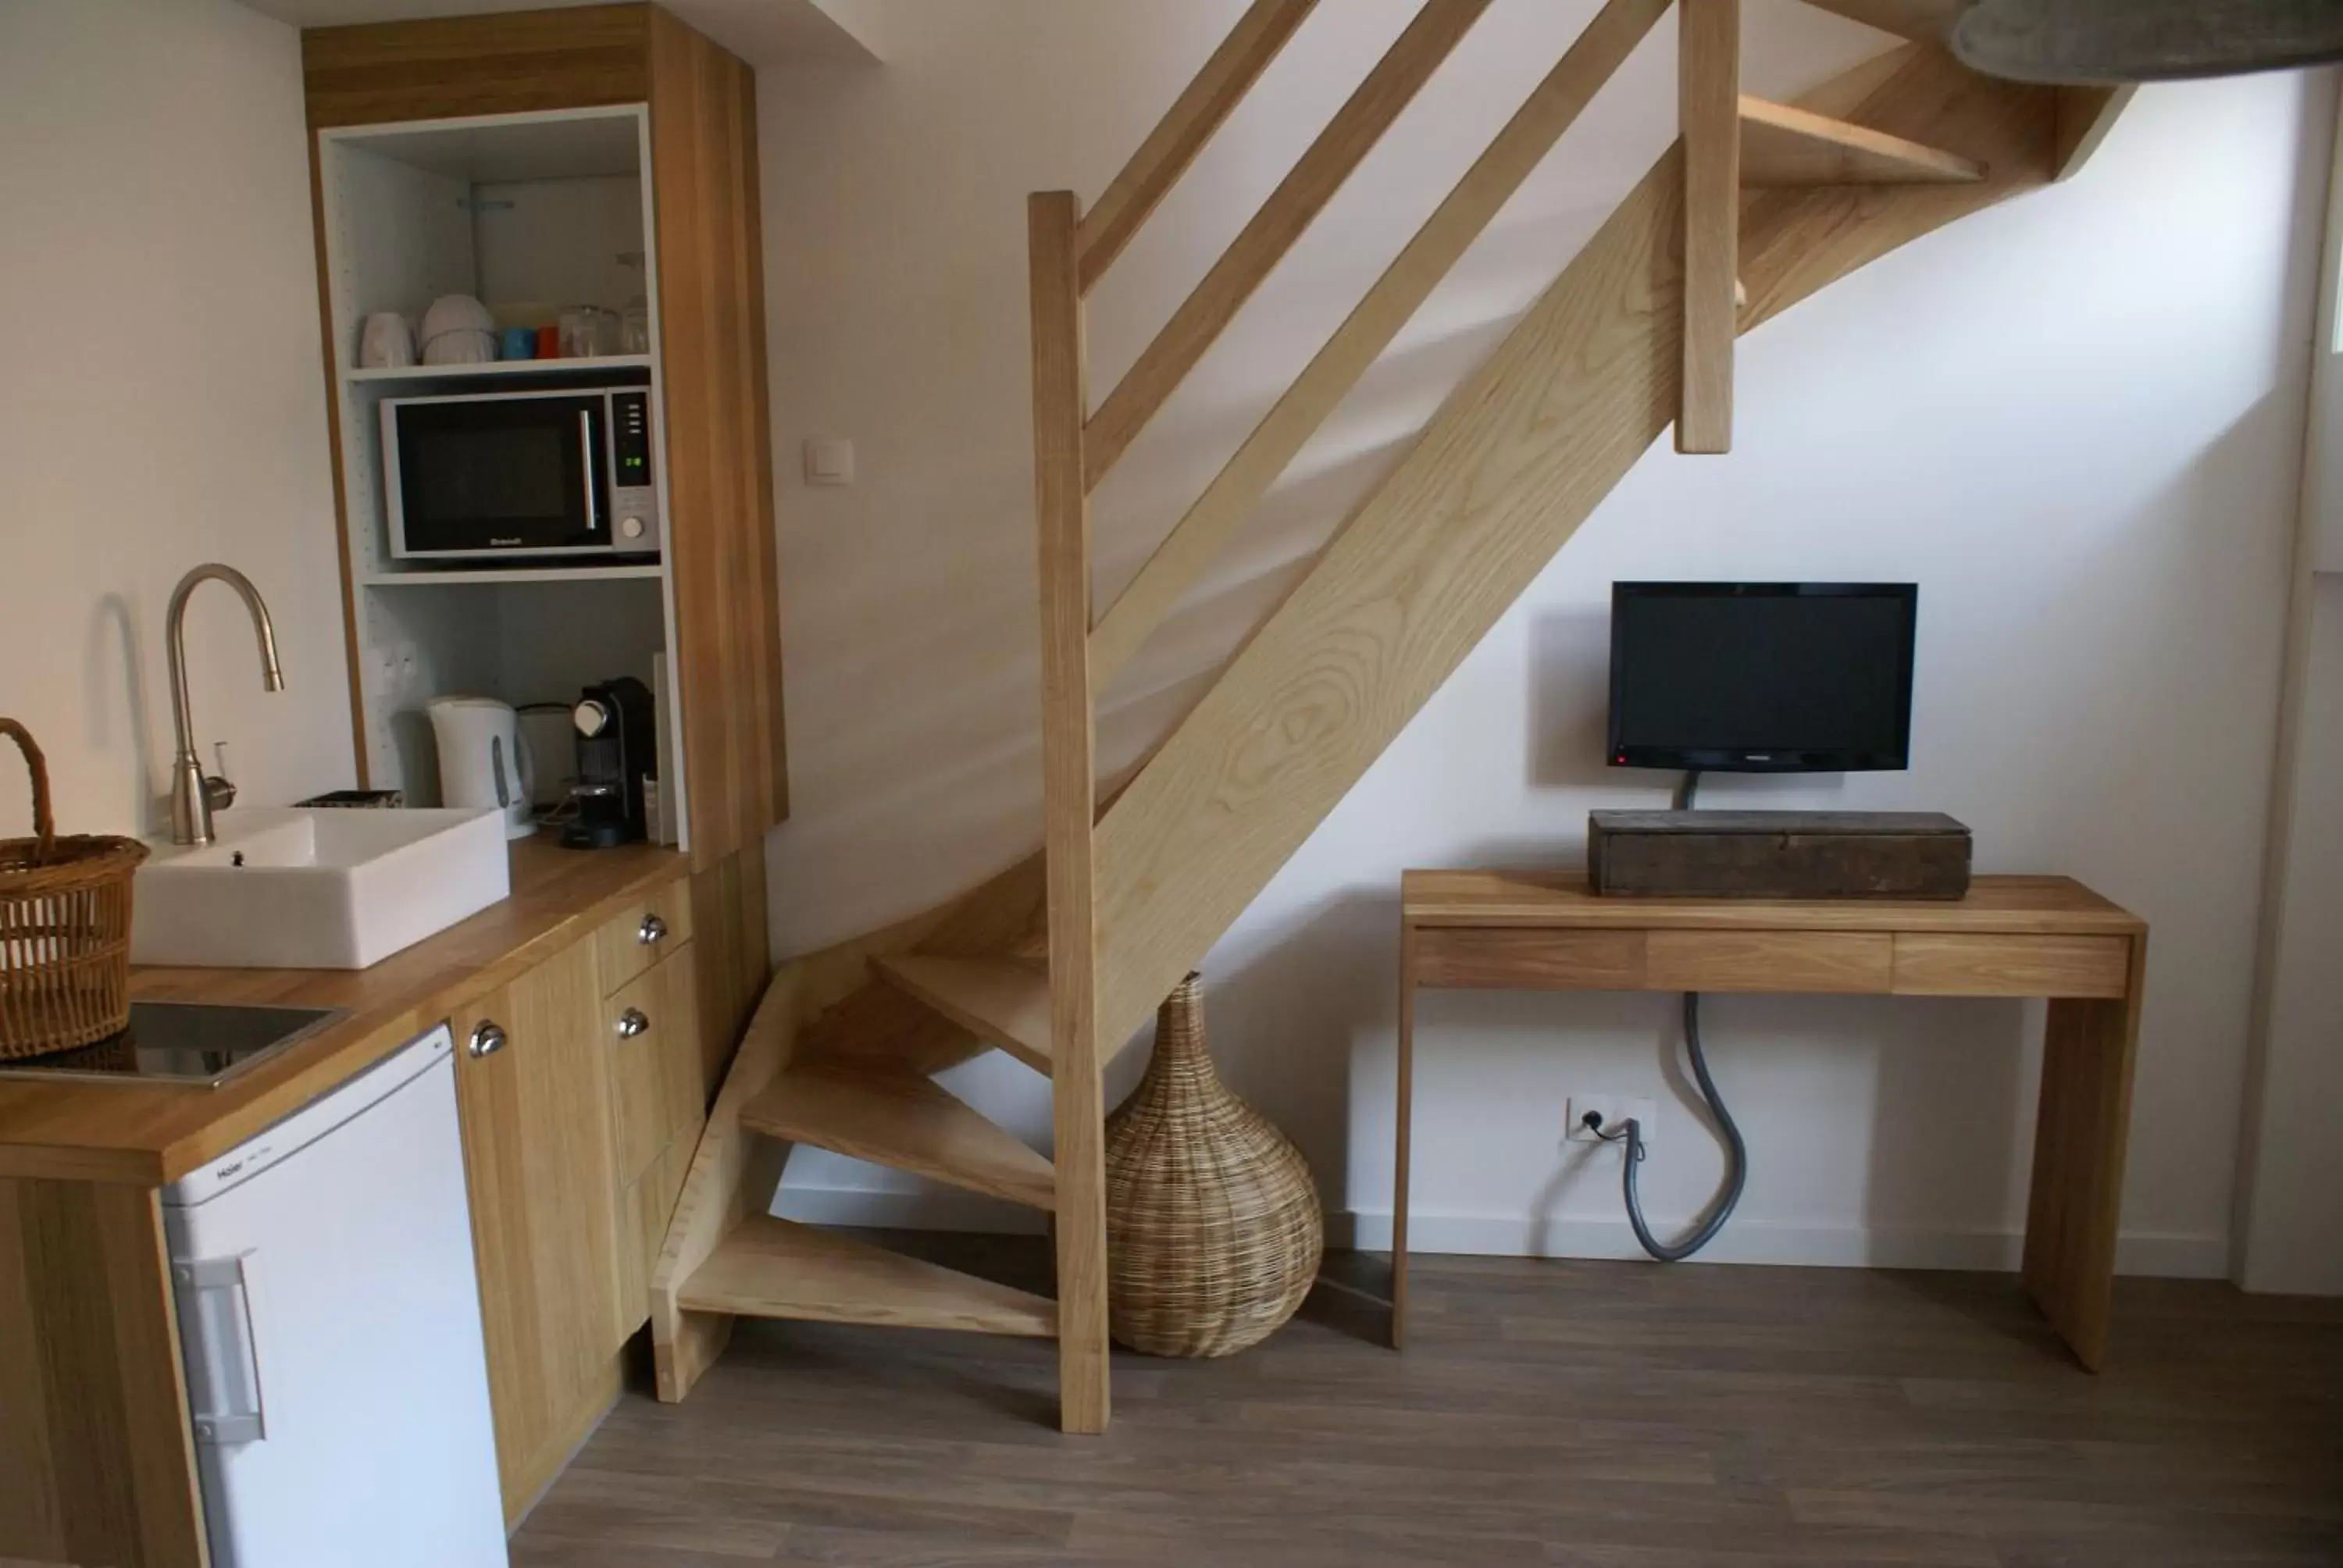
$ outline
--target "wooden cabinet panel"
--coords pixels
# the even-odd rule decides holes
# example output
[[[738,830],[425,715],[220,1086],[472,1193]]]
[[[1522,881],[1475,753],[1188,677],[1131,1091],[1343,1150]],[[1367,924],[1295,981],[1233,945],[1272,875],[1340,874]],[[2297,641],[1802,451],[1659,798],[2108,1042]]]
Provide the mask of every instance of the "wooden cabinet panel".
[[[754,1008],[763,996],[770,972],[764,846],[759,841],[689,879],[695,935],[693,959],[698,987],[703,1102],[713,1101]]]
[[[1896,938],[1893,989],[1897,994],[2117,999],[2126,995],[2130,964],[2130,940],[2114,936],[2001,936],[1905,932]]]
[[[603,1037],[608,1056],[616,1181],[621,1187],[637,1180],[677,1135],[700,1121],[702,1112],[696,970],[689,947],[643,974],[603,1002]]]
[[[1895,938],[1890,932],[1652,930],[1647,937],[1647,986],[1654,990],[1731,992],[1876,994],[1889,990]]]
[[[33,1563],[121,1563],[150,1568],[197,1568],[204,1559],[203,1532],[157,1193],[151,1187],[29,1180],[0,1180],[0,1561]]]
[[[689,880],[679,879],[661,886],[603,926],[595,939],[602,994],[611,995],[666,957],[690,943],[694,933],[694,908]]]
[[[648,34],[651,7],[639,5],[612,5],[549,12],[460,16],[305,29],[301,38],[308,118],[312,127],[520,112],[641,101],[648,95]]]
[[[616,1353],[622,1341],[615,1280],[618,1226],[601,999],[592,941],[582,940],[487,998],[455,1021],[460,1061],[457,1077],[503,1496],[508,1521],[517,1517],[618,1388]],[[501,1030],[502,1045],[477,1055],[483,1028]]]
[[[659,8],[651,9],[649,31],[651,136],[669,493],[668,542],[680,633],[676,687],[680,701],[694,867],[704,870],[760,839],[788,813],[756,128],[755,75],[749,66]]]
[[[622,1236],[617,1264],[618,1290],[622,1319],[630,1333],[649,1318],[649,1282],[698,1146],[698,1123],[676,1136],[652,1163],[620,1196]]]

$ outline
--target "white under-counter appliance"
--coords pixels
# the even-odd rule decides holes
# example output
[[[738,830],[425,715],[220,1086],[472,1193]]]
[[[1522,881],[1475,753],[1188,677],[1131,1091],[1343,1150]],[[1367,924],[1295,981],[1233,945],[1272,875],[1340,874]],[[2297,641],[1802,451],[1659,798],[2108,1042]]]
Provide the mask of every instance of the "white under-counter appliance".
[[[661,518],[653,475],[650,387],[631,384],[386,398],[378,407],[390,553],[400,559],[477,560],[485,556],[548,557],[656,556],[661,551]]]
[[[163,1206],[213,1568],[501,1568],[508,1563],[455,1091],[452,1037],[445,1024],[163,1191]]]

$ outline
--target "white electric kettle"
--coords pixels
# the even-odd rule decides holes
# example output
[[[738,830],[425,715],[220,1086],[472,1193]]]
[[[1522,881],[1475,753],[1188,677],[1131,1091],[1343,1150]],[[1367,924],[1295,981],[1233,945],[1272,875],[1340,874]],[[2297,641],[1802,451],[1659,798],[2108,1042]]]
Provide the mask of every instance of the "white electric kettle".
[[[467,696],[447,696],[431,699],[425,705],[433,727],[438,755],[443,803],[447,808],[498,808],[505,811],[507,839],[518,839],[536,831],[531,811],[531,790],[535,771],[532,755],[521,733],[518,715],[510,705],[492,699]]]

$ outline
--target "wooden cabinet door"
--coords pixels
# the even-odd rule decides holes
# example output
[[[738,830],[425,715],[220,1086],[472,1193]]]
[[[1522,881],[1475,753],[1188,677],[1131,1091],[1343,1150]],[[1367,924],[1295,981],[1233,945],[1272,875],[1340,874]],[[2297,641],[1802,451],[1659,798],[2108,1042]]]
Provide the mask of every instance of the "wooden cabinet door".
[[[652,158],[669,510],[664,536],[678,619],[678,658],[670,686],[682,714],[682,759],[694,869],[705,871],[743,849],[761,853],[764,832],[789,814],[765,319],[754,70],[659,7],[649,11]]]
[[[604,1003],[613,1109],[617,1181],[622,1187],[639,1178],[682,1131],[699,1121],[703,1111],[696,979],[692,953],[688,948],[629,981]]]
[[[604,1004],[612,1097],[613,1141],[619,1193],[621,1247],[618,1292],[621,1320],[629,1333],[649,1319],[648,1281],[705,1116],[695,955],[688,945],[621,987]]]
[[[602,1019],[593,941],[588,938],[555,956],[456,1019],[458,1093],[503,1496],[508,1521],[536,1494],[618,1388],[616,1190]]]

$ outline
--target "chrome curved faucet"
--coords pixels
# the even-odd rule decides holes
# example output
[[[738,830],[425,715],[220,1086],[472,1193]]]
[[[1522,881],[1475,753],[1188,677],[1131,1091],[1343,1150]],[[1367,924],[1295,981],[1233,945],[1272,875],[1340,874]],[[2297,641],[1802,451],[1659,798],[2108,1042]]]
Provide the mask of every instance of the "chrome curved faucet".
[[[224,582],[239,595],[254,619],[262,667],[264,689],[276,693],[285,689],[271,619],[258,591],[243,573],[225,565],[210,562],[190,570],[176,586],[168,605],[166,626],[167,655],[176,745],[170,804],[172,842],[178,845],[207,844],[213,841],[213,813],[233,804],[236,787],[223,777],[206,777],[197,756],[190,711],[184,646],[185,606],[195,588],[207,578]]]

